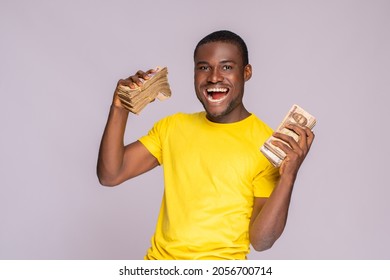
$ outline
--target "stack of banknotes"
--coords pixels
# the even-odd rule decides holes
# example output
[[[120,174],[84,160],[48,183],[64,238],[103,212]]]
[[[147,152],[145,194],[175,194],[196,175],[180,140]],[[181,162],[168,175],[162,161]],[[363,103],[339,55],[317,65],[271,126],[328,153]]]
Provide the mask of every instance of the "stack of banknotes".
[[[150,74],[150,78],[146,80],[140,80],[144,83],[140,86],[137,86],[133,89],[127,86],[119,85],[117,91],[119,98],[122,104],[126,109],[135,114],[139,114],[145,106],[156,99],[163,100],[167,99],[171,96],[171,92],[167,77],[168,73],[167,67],[156,67],[155,69],[156,71]]]
[[[290,123],[308,127],[309,129],[313,129],[316,123],[316,118],[311,115],[299,106],[294,104],[281,123],[276,130],[276,131],[293,137],[295,141],[299,141],[299,136],[295,132],[291,130],[286,128],[285,126]],[[264,155],[275,167],[279,167],[286,155],[281,149],[273,145],[271,141],[279,141],[283,142],[288,145],[287,143],[281,140],[271,136],[263,145],[260,150]]]

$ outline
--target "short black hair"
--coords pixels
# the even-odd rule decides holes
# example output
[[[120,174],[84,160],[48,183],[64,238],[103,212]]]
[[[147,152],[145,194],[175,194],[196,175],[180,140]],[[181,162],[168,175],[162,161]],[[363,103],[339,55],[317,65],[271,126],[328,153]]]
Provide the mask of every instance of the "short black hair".
[[[249,58],[247,46],[243,39],[238,35],[233,32],[226,30],[220,30],[209,34],[199,41],[195,48],[194,53],[194,59],[196,54],[199,47],[205,44],[213,42],[222,42],[229,43],[233,44],[237,46],[241,52],[242,56],[243,66],[246,66],[249,62]]]

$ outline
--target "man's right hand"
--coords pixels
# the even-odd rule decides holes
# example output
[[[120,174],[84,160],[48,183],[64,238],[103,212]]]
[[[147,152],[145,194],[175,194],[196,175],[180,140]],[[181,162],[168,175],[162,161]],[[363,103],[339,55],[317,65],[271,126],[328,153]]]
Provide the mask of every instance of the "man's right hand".
[[[122,104],[118,95],[118,85],[130,87],[128,88],[133,89],[134,89],[138,86],[142,86],[143,82],[143,80],[148,80],[151,76],[152,73],[156,72],[156,69],[151,69],[145,72],[141,70],[138,71],[133,75],[125,79],[121,79],[118,81],[116,89],[114,93],[113,101],[113,105],[120,108],[124,108]]]

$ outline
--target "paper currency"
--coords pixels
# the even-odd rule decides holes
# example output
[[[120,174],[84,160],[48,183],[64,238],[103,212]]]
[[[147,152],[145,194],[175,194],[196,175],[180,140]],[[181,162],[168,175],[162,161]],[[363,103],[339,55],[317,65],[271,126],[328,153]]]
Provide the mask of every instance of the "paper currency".
[[[117,89],[118,96],[123,106],[128,110],[135,114],[139,114],[146,106],[148,104],[156,99],[156,98],[162,101],[170,97],[171,96],[171,92],[167,77],[168,73],[167,67],[156,67],[156,72],[151,73],[151,77],[147,80],[142,80],[143,84],[140,86],[136,86],[135,90],[130,88],[131,87],[119,85]]]
[[[290,123],[308,127],[310,130],[314,127],[316,123],[316,118],[311,115],[299,106],[294,104],[281,123],[276,130],[276,131],[293,137],[295,141],[299,141],[299,136],[293,131],[284,127]],[[275,146],[270,142],[275,141],[280,141],[288,145],[287,143],[281,140],[271,136],[263,145],[260,150],[264,155],[275,167],[279,167],[286,155],[281,149]]]

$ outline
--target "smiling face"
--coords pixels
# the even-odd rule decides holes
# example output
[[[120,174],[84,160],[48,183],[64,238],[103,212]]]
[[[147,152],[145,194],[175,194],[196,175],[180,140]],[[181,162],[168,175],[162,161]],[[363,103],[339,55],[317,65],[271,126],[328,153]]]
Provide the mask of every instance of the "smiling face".
[[[252,72],[251,67],[248,63],[244,67],[240,50],[235,44],[222,42],[211,42],[200,46],[197,50],[194,59],[195,66],[194,77],[195,90],[198,98],[206,111],[208,119],[214,122],[223,123],[228,123],[240,121],[250,115],[243,105],[242,101],[244,90],[244,85],[246,81],[250,79]]]

